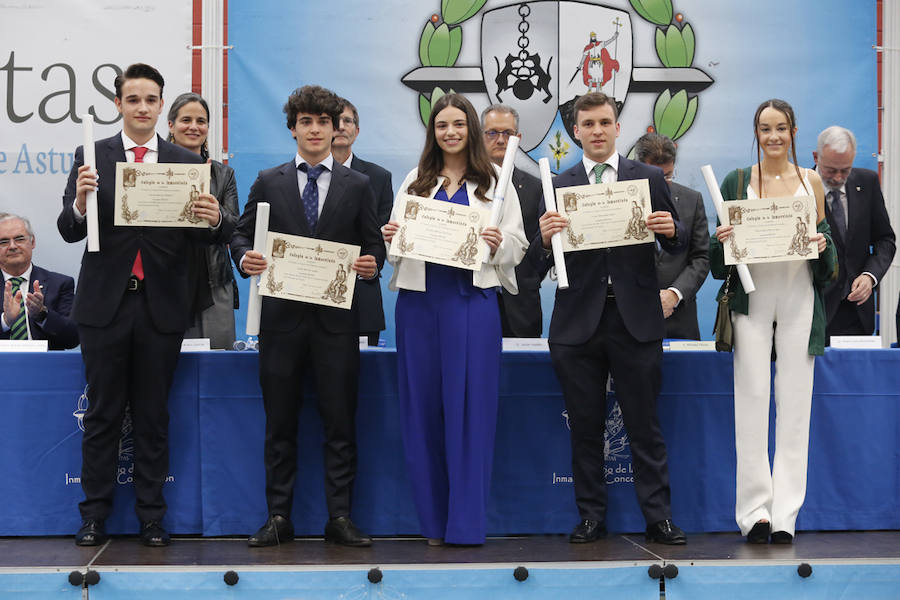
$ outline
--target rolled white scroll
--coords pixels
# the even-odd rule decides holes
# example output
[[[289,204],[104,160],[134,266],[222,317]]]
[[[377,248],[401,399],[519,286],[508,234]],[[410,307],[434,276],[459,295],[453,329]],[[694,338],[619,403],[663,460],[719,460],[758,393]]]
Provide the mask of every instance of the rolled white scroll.
[[[722,195],[711,165],[705,165],[701,167],[701,171],[707,185],[715,207],[720,223],[724,224],[728,222]],[[749,294],[756,290],[747,265],[739,264],[736,269],[741,281],[742,286],[745,292]]]
[[[88,252],[100,252],[97,195],[96,190],[87,191],[86,198],[87,243]],[[83,154],[84,164],[96,170],[95,151],[93,131],[94,120],[91,114],[81,115],[83,126]]]
[[[555,233],[551,239],[551,244],[554,260],[558,285],[559,289],[566,289],[569,287],[561,237],[561,233]],[[546,157],[539,159],[539,167],[546,211],[557,211],[555,199],[555,191],[552,185],[552,176],[548,159]]]
[[[246,325],[246,335],[255,336],[259,334],[261,310],[261,298],[259,292],[260,275],[251,276]],[[253,251],[264,254],[266,250],[270,211],[270,203],[261,202],[256,205],[256,216]]]
[[[491,214],[489,225],[496,227],[499,223],[502,206],[507,188],[510,182],[515,162],[515,156],[517,152],[520,140],[518,136],[509,136],[499,178],[495,187],[494,194],[492,199]],[[486,251],[484,261],[486,264],[490,258],[490,252]]]

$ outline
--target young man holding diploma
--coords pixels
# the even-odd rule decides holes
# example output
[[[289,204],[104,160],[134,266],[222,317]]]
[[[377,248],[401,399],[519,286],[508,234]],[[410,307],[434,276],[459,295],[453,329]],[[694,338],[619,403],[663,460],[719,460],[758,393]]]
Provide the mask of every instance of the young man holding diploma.
[[[83,147],[77,148],[58,219],[58,229],[66,242],[79,242],[87,236],[86,201],[88,191],[97,190],[100,252],[84,252],[72,316],[77,323],[88,388],[89,407],[84,417],[83,458],[81,481],[86,498],[79,505],[83,522],[75,540],[79,546],[100,545],[107,539],[104,522],[111,512],[116,483],[118,448],[126,407],[131,406],[135,447],[134,482],[141,541],[148,546],[168,546],[169,536],[161,523],[167,507],[161,490],[168,474],[168,396],[184,333],[193,318],[195,288],[189,280],[187,258],[194,255],[191,244],[227,241],[232,231],[222,222],[217,200],[209,194],[201,194],[191,210],[210,225],[210,229],[114,226],[117,162],[173,163],[202,163],[200,156],[164,141],[154,130],[163,106],[163,78],[155,68],[141,63],[129,66],[115,81],[115,105],[122,117],[123,129],[119,134],[95,143],[95,165],[84,165]]]
[[[608,375],[612,375],[631,446],[636,493],[647,524],[647,540],[667,544],[685,544],[685,533],[672,522],[666,451],[656,412],[656,400],[661,380],[662,340],[665,330],[655,269],[655,243],[644,244],[570,252],[565,256],[570,288],[557,290],[549,332],[551,358],[562,389],[570,425],[576,502],[581,521],[569,536],[572,543],[593,542],[607,535],[604,436],[606,425],[606,388]],[[675,213],[661,169],[624,158],[616,152],[615,143],[620,131],[614,99],[597,92],[583,95],[575,102],[575,137],[581,142],[584,153],[583,160],[553,179],[554,188],[643,179],[649,180],[652,209],[645,223],[663,250],[674,254],[684,250],[686,237]],[[546,211],[539,221],[541,235],[529,246],[528,259],[544,274],[553,260],[550,249],[552,234],[564,232],[568,220],[558,212]]]
[[[350,519],[351,496],[356,470],[356,413],[359,364],[359,317],[357,305],[348,310],[265,296],[260,317],[259,369],[266,419],[265,453],[266,495],[269,516],[265,524],[247,541],[251,547],[273,546],[294,540],[294,529],[290,519],[296,475],[298,420],[305,376],[315,375],[317,404],[325,430],[325,489],[329,519],[325,526],[325,541],[351,546],[371,546],[371,538],[359,530]],[[361,246],[360,256],[353,264],[354,275],[367,280],[376,278],[386,256],[369,178],[336,162],[330,152],[334,131],[338,128],[342,108],[337,96],[320,86],[305,86],[292,93],[285,106],[287,125],[297,143],[297,154],[287,163],[259,172],[231,243],[232,256],[243,276],[260,275],[268,266],[265,255],[253,251],[257,203],[270,203],[269,231],[320,239]]]

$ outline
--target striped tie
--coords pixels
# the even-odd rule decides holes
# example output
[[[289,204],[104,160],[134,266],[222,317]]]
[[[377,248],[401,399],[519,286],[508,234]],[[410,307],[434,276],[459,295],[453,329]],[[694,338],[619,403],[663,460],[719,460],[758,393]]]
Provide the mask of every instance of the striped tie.
[[[19,313],[17,317],[10,327],[10,340],[24,340],[28,338],[26,319],[26,311],[24,303],[27,288],[22,291],[22,296]],[[21,277],[13,277],[9,279],[12,283],[12,293],[14,297],[25,279]]]
[[[602,175],[606,169],[610,166],[606,163],[596,163],[593,169],[595,179],[594,183],[598,184],[602,183]]]

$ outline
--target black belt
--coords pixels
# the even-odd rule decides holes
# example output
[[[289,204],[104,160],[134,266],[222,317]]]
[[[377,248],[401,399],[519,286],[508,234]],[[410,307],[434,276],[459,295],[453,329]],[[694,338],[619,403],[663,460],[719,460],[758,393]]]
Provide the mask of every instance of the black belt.
[[[128,280],[126,291],[133,292],[141,292],[144,287],[144,280],[138,279],[135,275],[131,275]]]

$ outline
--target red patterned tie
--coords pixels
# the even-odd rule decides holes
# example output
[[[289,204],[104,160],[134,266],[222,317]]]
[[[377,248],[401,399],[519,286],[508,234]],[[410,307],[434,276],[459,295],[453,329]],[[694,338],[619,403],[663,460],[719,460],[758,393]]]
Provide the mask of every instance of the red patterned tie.
[[[144,274],[140,249],[138,249],[132,268],[132,274],[139,280],[144,280]],[[145,155],[149,148],[138,146],[132,149],[134,156],[134,163],[142,163]]]

